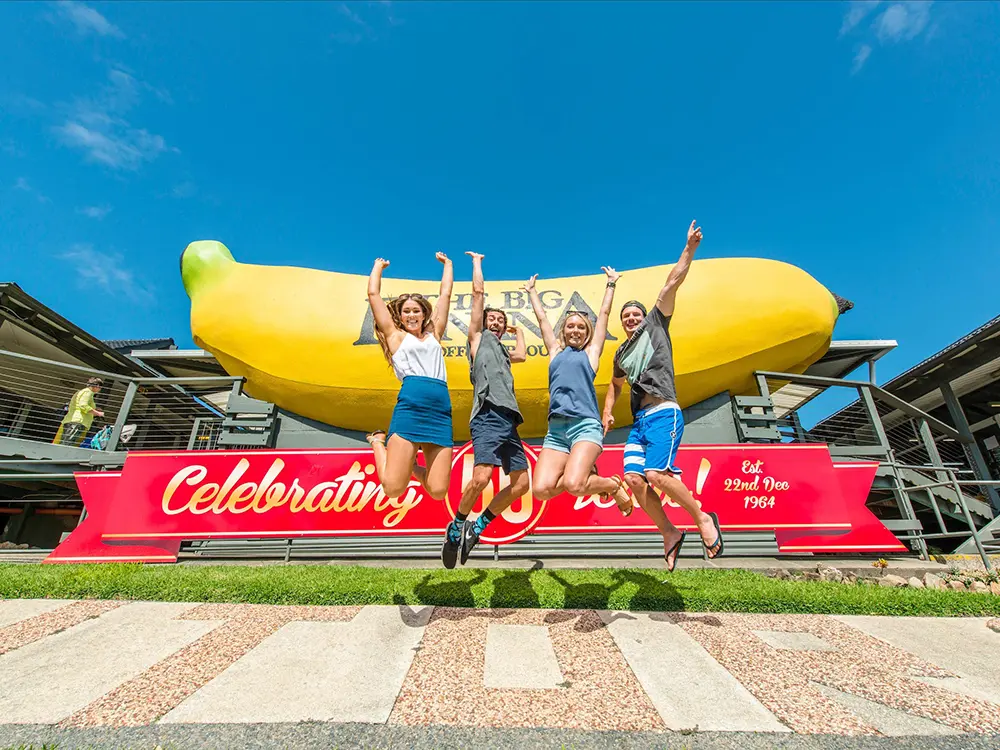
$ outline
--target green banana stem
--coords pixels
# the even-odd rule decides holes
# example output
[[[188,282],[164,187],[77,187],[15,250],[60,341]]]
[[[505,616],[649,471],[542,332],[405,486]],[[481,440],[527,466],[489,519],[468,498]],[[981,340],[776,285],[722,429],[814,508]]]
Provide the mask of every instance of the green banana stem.
[[[196,241],[189,244],[181,254],[180,265],[182,281],[189,298],[193,298],[199,289],[203,289],[213,284],[227,272],[229,266],[236,262],[229,250],[223,243],[216,241]]]

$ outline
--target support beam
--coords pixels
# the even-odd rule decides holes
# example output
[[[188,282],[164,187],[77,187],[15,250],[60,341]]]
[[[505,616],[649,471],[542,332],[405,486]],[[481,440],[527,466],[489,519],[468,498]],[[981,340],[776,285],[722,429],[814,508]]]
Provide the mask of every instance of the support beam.
[[[876,374],[876,361],[872,359],[868,361],[869,378],[869,382],[873,384],[873,385],[877,385]]]
[[[999,479],[990,475],[988,466],[976,440],[959,401],[950,384],[946,383],[939,387],[955,428],[965,437],[969,438],[971,442],[962,445],[970,459],[970,463],[976,478],[986,481]],[[994,512],[1000,516],[1000,496],[995,487],[987,486],[985,488]]]

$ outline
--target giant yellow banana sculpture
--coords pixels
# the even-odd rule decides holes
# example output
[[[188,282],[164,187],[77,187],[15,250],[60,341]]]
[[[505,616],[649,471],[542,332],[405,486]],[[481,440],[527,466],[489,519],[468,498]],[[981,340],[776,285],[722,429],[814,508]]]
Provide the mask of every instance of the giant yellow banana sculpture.
[[[376,341],[366,293],[368,277],[300,268],[239,264],[222,242],[198,241],[188,245],[181,258],[182,280],[192,303],[191,324],[195,344],[213,353],[229,374],[246,377],[248,394],[309,418],[349,430],[387,428],[399,386]],[[679,401],[685,407],[726,390],[736,394],[756,392],[752,376],[755,369],[800,373],[826,353],[838,312],[837,301],[823,286],[799,268],[772,260],[732,258],[695,261],[678,295],[672,329]],[[525,420],[522,437],[539,437],[545,434],[548,403],[547,376],[548,359],[521,281],[487,281],[488,304],[507,310],[512,323],[525,329],[529,361],[514,367],[516,391]],[[467,439],[472,393],[465,350],[472,284],[456,282],[445,349],[457,441]],[[636,298],[651,307],[671,267],[666,265],[626,271],[617,286],[616,304],[597,380],[601,403],[611,377],[614,352],[625,337],[617,314],[621,303]],[[538,280],[537,287],[554,326],[566,309],[597,309],[604,292],[605,275]],[[383,293],[387,298],[407,291],[436,296],[438,282],[383,279]],[[630,424],[627,397],[616,406],[616,426]]]

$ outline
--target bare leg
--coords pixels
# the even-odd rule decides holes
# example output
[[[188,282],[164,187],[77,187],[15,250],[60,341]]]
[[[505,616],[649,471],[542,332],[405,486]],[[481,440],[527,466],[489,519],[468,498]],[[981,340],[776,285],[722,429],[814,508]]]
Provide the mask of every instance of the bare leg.
[[[382,444],[377,440],[372,440],[372,447],[375,454],[375,464],[377,474],[387,497],[396,498],[404,493],[413,474],[417,450],[417,446],[398,435],[394,435],[389,439],[388,446]]]
[[[422,478],[418,477],[428,493],[434,499],[441,500],[446,497],[450,483],[453,450],[451,446],[442,446],[422,443],[421,448],[424,454],[426,464],[426,468]]]
[[[595,494],[609,496],[614,496],[619,506],[632,504],[627,491],[616,479],[603,477],[593,472],[594,465],[603,448],[595,443],[581,441],[572,446],[563,476],[563,482],[567,491],[571,494],[580,497]]]
[[[511,473],[510,478],[510,484],[494,496],[487,509],[495,516],[499,516],[504,511],[517,499],[523,496],[529,491],[530,483],[527,470],[519,470]]]
[[[487,464],[476,464],[473,469],[472,477],[463,489],[463,493],[459,508],[459,513],[467,516],[472,510],[477,500],[491,480],[494,466]],[[493,502],[497,501],[495,497]]]
[[[699,530],[704,545],[712,545],[708,552],[710,560],[718,554],[717,547],[718,538],[715,526],[711,517],[701,509],[691,493],[679,478],[667,472],[648,470],[645,475],[652,485],[666,494],[689,514],[695,522]]]
[[[534,471],[534,494],[540,500],[548,500],[566,490],[562,485],[563,473],[570,455],[553,449],[542,447]]]
[[[664,538],[664,553],[668,568],[672,570],[675,564],[678,551],[670,552],[684,535],[667,517],[659,498],[652,490],[642,475],[629,473],[625,475],[625,480],[631,489],[637,505],[641,507],[651,519]]]

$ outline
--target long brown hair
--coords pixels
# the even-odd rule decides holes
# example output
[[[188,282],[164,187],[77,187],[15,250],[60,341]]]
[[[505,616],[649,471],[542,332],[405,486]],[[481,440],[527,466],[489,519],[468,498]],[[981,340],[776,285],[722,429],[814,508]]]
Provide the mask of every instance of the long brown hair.
[[[427,332],[428,328],[433,326],[432,315],[432,308],[428,300],[422,294],[403,294],[388,302],[387,306],[395,326],[400,330],[406,331],[401,320],[401,308],[406,301],[412,300],[419,305],[424,314],[423,328],[420,335]],[[387,338],[379,327],[375,326],[377,338],[382,349],[384,356],[388,363],[392,366],[392,354],[389,347]]]
[[[565,328],[566,324],[570,318],[575,316],[580,318],[584,321],[587,333],[586,337],[581,349],[585,349],[592,341],[594,334],[594,325],[590,318],[586,313],[574,310],[569,312],[563,319],[559,327],[557,334],[557,338],[563,348],[567,347],[565,339]]]

